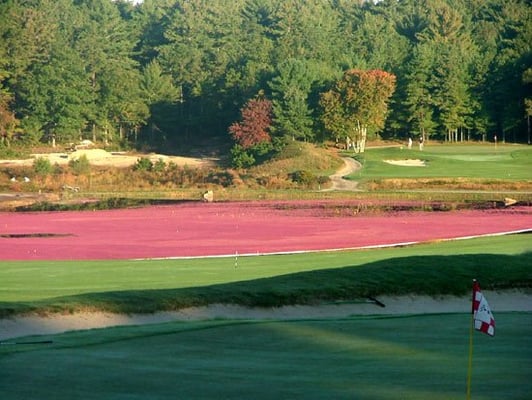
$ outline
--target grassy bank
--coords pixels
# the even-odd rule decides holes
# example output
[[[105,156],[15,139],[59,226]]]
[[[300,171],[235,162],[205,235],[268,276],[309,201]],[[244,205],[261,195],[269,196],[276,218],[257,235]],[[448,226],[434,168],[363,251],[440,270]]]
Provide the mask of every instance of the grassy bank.
[[[29,312],[68,312],[88,310],[100,310],[129,313],[179,309],[184,307],[214,303],[232,303],[253,306],[277,306],[289,304],[306,304],[342,300],[357,300],[382,294],[395,295],[418,293],[434,296],[442,294],[462,295],[469,292],[471,279],[478,278],[485,289],[532,289],[532,255],[529,234],[434,243],[390,249],[287,255],[229,258],[145,261],[3,262],[0,271],[0,317]]]

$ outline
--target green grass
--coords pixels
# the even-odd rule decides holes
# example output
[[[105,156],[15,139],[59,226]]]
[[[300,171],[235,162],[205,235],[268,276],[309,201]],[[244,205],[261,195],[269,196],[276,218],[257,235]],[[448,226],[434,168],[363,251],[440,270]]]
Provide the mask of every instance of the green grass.
[[[507,180],[532,180],[532,147],[522,145],[500,145],[496,147],[492,145],[427,145],[423,151],[402,149],[398,147],[368,149],[363,155],[358,156],[365,167],[351,178],[373,179],[380,178],[463,178],[498,179]],[[383,160],[402,160],[404,159],[418,159],[426,161],[426,167],[409,167],[390,165]]]
[[[266,306],[350,300],[383,294],[464,294],[469,291],[472,278],[479,278],[484,288],[532,288],[532,255],[529,234],[435,243],[388,249],[251,257],[239,257],[237,267],[235,257],[179,260],[139,261],[60,261],[39,262],[31,261],[3,262],[0,271],[0,317],[27,312],[67,312],[79,310],[102,310],[120,312],[153,312],[159,310],[172,310],[192,305],[202,305],[216,302]]]
[[[52,345],[0,346],[0,385],[3,399],[230,399],[281,399],[452,400],[465,398],[468,354],[469,314],[444,314],[409,317],[355,317],[337,320],[180,322],[150,326],[126,327],[70,333],[41,338],[54,340]],[[497,337],[491,338],[475,332],[472,386],[474,400],[527,400],[532,390],[530,361],[532,357],[531,313],[500,313],[495,315],[498,324]]]
[[[210,399],[214,398],[237,399],[364,399],[370,400],[421,399],[452,400],[465,398],[470,315],[466,314],[429,315],[388,317],[370,316],[335,319],[280,321],[215,320],[100,329],[18,339],[23,342],[51,340],[52,344],[0,345],[0,384],[3,399]],[[235,258],[146,261],[50,262],[3,262],[0,272],[0,309],[4,317],[16,312],[97,309],[125,312],[142,311],[147,312],[215,302],[229,302],[253,305],[272,305],[352,300],[369,295],[418,293],[432,295],[469,293],[472,278],[478,278],[484,289],[532,288],[532,257],[529,234],[434,243],[390,249],[274,256],[240,257],[235,268]],[[498,334],[492,338],[476,333],[472,393],[475,400],[527,399],[532,389],[530,362],[532,358],[531,313],[499,313],[494,309]]]

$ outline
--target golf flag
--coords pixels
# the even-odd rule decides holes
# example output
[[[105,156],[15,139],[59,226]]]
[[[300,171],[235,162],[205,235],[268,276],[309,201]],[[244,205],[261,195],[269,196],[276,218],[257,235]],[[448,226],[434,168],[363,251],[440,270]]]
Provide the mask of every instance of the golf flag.
[[[490,336],[494,336],[495,330],[495,321],[488,303],[486,299],[483,295],[480,289],[479,283],[475,279],[473,282],[473,296],[472,309],[474,324],[474,328],[479,331],[484,333]]]

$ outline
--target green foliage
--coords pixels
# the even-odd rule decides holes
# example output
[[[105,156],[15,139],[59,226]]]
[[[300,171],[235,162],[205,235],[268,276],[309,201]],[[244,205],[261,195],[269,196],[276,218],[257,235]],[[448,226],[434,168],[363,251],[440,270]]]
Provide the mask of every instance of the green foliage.
[[[34,160],[33,165],[33,171],[38,175],[43,176],[50,175],[53,171],[53,167],[49,160],[45,158],[41,157],[39,157]]]
[[[532,62],[530,48],[532,33],[529,5],[525,0],[460,1],[455,0],[399,1],[333,1],[227,0],[197,1],[173,0],[149,1],[133,6],[123,1],[96,0],[92,1],[41,0],[37,1],[5,1],[0,3],[0,134],[11,141],[23,138],[27,143],[37,143],[54,135],[59,142],[93,136],[98,140],[129,143],[132,147],[172,145],[223,136],[238,117],[239,108],[257,93],[262,93],[273,101],[273,133],[310,141],[324,139],[318,112],[319,93],[327,92],[346,70],[384,70],[397,77],[397,87],[387,112],[388,122],[383,132],[381,121],[368,128],[370,133],[380,132],[387,137],[401,137],[413,133],[455,141],[459,132],[467,132],[472,139],[491,136],[496,132],[502,140],[522,141],[527,139],[526,100],[530,98],[530,85],[521,79]],[[342,137],[352,134],[333,114],[325,126],[333,135]],[[21,133],[13,129],[15,121],[20,121]]]
[[[91,168],[90,163],[86,155],[82,154],[80,157],[73,159],[69,161],[69,166],[73,172],[77,175],[84,175],[90,173]]]
[[[231,161],[233,166],[237,168],[248,168],[254,165],[262,163],[272,157],[279,150],[279,141],[268,142],[270,141],[264,141],[246,149],[236,143],[231,150]]]
[[[231,162],[234,167],[239,168],[247,168],[255,164],[255,159],[251,153],[251,149],[244,149],[241,145],[235,144],[231,150]]]
[[[157,173],[163,173],[166,169],[167,166],[165,162],[162,158],[160,158],[153,164],[152,169],[153,171]]]
[[[296,59],[291,59],[284,62],[279,65],[279,75],[273,78],[269,83],[273,93],[273,103],[274,123],[273,130],[278,134],[286,136],[292,139],[305,140],[310,140],[314,138],[312,112],[309,106],[309,98],[315,78],[313,76],[308,62]]]
[[[289,174],[292,181],[306,187],[312,187],[316,186],[321,182],[319,178],[315,175],[309,171],[303,170],[299,170]]]
[[[322,117],[323,124],[335,139],[347,139],[350,144],[353,139],[357,151],[364,152],[366,139],[369,134],[375,134],[384,128],[389,100],[395,90],[395,75],[379,70],[371,70],[367,71],[352,69],[345,72],[342,78],[337,81],[333,89],[322,94],[320,101],[323,110]]]
[[[140,157],[137,161],[133,168],[136,171],[151,171],[153,168],[153,164],[149,158],[144,157]]]

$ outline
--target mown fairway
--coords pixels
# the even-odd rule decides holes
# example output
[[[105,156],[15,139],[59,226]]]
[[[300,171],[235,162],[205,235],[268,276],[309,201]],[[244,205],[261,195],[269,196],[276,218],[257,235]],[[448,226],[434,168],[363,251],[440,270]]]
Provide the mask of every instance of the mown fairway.
[[[364,168],[353,176],[365,179],[386,178],[414,178],[418,177],[441,178],[467,178],[515,180],[532,180],[532,150],[530,146],[516,145],[497,145],[492,144],[480,145],[429,145],[421,152],[414,146],[412,150],[398,147],[368,149],[361,158]],[[426,161],[426,167],[406,167],[387,164],[383,160],[402,160],[405,159],[417,159]]]
[[[275,321],[223,321],[179,323],[88,331],[41,338],[54,340],[54,344],[0,346],[0,385],[3,399],[222,399],[304,399],[427,400],[465,399],[468,354],[469,314],[445,314],[408,317],[355,317],[341,320]],[[532,388],[531,374],[532,344],[530,333],[532,314],[528,313],[496,313],[498,331],[494,339],[475,332],[472,395],[476,400],[528,399]]]
[[[532,288],[532,256],[529,234],[435,243],[388,249],[252,257],[151,261],[60,261],[39,262],[33,261],[3,262],[0,271],[0,317],[31,311],[70,311],[96,309],[120,312],[151,312],[219,302],[269,306],[312,303],[319,299],[326,301],[358,299],[381,294],[465,294],[469,292],[471,279],[478,278],[485,288]]]

